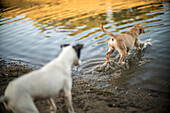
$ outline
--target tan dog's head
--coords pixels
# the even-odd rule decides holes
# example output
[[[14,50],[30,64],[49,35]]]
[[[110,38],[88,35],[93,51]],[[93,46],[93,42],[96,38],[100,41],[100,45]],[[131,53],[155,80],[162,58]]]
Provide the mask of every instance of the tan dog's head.
[[[140,25],[136,25],[134,26],[137,30],[138,28],[138,31],[139,35],[145,33],[144,28]]]
[[[144,28],[143,27],[139,25],[139,34],[141,34],[145,33]]]
[[[144,28],[140,25],[137,25],[133,26],[130,30],[131,32],[135,32],[140,35],[140,34],[145,33]]]

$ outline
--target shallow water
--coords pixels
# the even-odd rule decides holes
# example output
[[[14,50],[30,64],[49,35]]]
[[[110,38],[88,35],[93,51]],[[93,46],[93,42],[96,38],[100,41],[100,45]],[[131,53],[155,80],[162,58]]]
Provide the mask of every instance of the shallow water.
[[[0,56],[2,59],[6,59],[14,61],[19,61],[39,67],[41,67],[54,58],[60,53],[60,44],[70,43],[75,44],[80,43],[84,44],[84,48],[82,51],[81,57],[83,64],[78,70],[73,72],[73,76],[81,76],[85,79],[88,77],[104,80],[99,84],[105,85],[110,84],[114,84],[128,87],[133,86],[141,88],[158,93],[161,93],[167,95],[170,93],[170,87],[169,83],[170,77],[169,73],[170,59],[169,53],[170,41],[170,2],[165,0],[164,1],[158,0],[121,0],[117,1],[103,0],[57,0],[59,1],[49,0],[1,0],[0,25]],[[139,36],[139,40],[147,46],[140,53],[134,50],[128,55],[124,68],[118,68],[115,64],[111,65],[116,69],[100,70],[95,70],[105,64],[105,57],[108,47],[107,43],[110,36],[104,34],[99,28],[101,21],[105,21],[104,27],[115,34],[124,33],[130,29],[133,25],[140,24],[145,28],[146,33]],[[116,52],[111,55],[112,59],[116,56]]]

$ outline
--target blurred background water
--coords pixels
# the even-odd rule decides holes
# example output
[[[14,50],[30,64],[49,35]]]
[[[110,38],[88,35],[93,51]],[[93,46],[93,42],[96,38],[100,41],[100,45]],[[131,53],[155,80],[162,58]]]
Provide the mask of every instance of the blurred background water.
[[[84,48],[82,51],[81,58],[84,64],[77,70],[79,71],[73,73],[73,76],[83,76],[85,80],[87,76],[98,77],[102,79],[109,79],[102,85],[111,84],[115,84],[123,86],[136,86],[151,91],[167,95],[170,93],[170,55],[169,57],[170,49],[170,4],[169,0],[121,0],[117,1],[113,0],[1,0],[0,3],[1,7],[0,14],[0,58],[15,61],[20,61],[40,68],[51,60],[59,55],[60,51],[60,45],[67,43],[77,44],[80,43],[84,44]],[[88,71],[103,63],[105,60],[105,55],[108,49],[108,45],[107,44],[109,37],[100,30],[100,26],[101,21],[105,22],[104,27],[115,34],[124,33],[130,29],[133,25],[140,24],[145,28],[146,33],[138,36],[142,43],[148,40],[151,45],[143,50],[141,54],[136,54],[135,59],[128,60],[129,68],[121,70],[115,70],[119,73],[117,78],[115,72],[116,71],[102,72],[102,74],[94,73],[87,74]],[[115,56],[116,53],[110,56]]]

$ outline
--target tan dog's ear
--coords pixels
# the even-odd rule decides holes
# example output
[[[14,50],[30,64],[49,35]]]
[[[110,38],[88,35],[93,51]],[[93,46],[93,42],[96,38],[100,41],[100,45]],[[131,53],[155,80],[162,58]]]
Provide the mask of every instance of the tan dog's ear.
[[[144,29],[141,25],[139,29],[140,30],[140,34],[145,33]]]

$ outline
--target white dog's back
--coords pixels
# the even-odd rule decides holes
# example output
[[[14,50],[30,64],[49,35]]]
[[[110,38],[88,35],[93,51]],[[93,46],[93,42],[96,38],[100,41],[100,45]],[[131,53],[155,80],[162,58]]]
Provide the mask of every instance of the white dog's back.
[[[12,98],[17,98],[14,96],[19,96],[19,97],[23,96],[23,94],[19,92],[24,92],[29,94],[33,97],[43,98],[47,98],[47,97],[56,95],[56,93],[57,93],[62,89],[65,82],[63,82],[63,81],[68,79],[69,75],[67,74],[71,74],[70,72],[63,70],[64,66],[64,64],[59,58],[55,59],[48,64],[46,65],[42,68],[38,70],[36,70],[24,75],[18,79],[14,80],[15,81],[10,82],[5,92],[5,96]],[[54,61],[55,63],[55,64],[53,63]],[[12,92],[14,93],[11,93]]]

